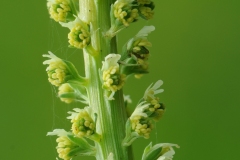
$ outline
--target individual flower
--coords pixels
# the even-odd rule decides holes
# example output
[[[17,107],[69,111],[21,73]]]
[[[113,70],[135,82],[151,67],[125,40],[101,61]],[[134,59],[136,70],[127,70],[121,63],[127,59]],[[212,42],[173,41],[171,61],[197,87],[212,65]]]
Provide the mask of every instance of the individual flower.
[[[163,82],[162,80],[158,80],[154,85],[152,84],[146,89],[143,97],[145,101],[151,102],[151,101],[155,102],[152,100],[157,100],[157,97],[156,99],[155,95],[163,92],[165,90],[163,89],[159,89],[163,83]]]
[[[74,157],[78,155],[83,155],[94,156],[96,152],[96,149],[92,146],[85,140],[82,138],[78,138],[73,136],[72,133],[66,131],[62,129],[56,129],[52,131],[54,132],[49,132],[48,131],[47,136],[51,135],[55,135],[59,136],[56,140],[58,144],[56,148],[60,158],[64,159],[65,160],[70,160]]]
[[[56,21],[57,22],[66,22],[73,21],[75,19],[74,14],[76,15],[77,13],[76,9],[78,8],[78,3],[73,3],[76,1],[72,0],[48,0],[47,5],[49,11],[50,17]],[[76,8],[75,6],[76,4]]]
[[[148,73],[148,66],[149,66],[148,62],[149,54],[150,56],[149,51],[147,48],[152,46],[152,45],[148,40],[147,38],[148,34],[155,30],[155,27],[153,26],[145,26],[132,38],[124,45],[123,50],[123,55],[121,59],[122,60],[125,62],[124,73],[125,71],[127,75],[131,74],[135,74],[136,79],[137,78],[140,78],[144,73]]]
[[[153,125],[151,119],[149,119],[148,115],[145,113],[144,112],[148,107],[149,109],[149,103],[143,102],[141,102],[136,108],[132,114],[130,118],[132,130],[135,132],[137,132],[139,136],[143,136],[146,139],[148,139],[153,128]]]
[[[97,134],[96,131],[95,123],[91,117],[91,109],[90,107],[86,107],[83,109],[76,108],[72,110],[74,110],[74,112],[67,112],[72,115],[66,118],[71,119],[72,127],[72,131],[75,136],[80,137],[84,137],[84,136],[89,138],[93,140],[99,141],[100,139],[100,135]]]
[[[91,36],[89,30],[89,26],[85,23],[82,21],[77,17],[73,22],[65,23],[59,23],[64,27],[66,27],[70,29],[70,33],[68,35],[68,41],[70,45],[70,47],[74,47],[79,49],[83,49],[84,48],[90,44],[90,38]]]
[[[75,101],[77,101],[81,102],[85,104],[88,104],[89,102],[86,90],[84,87],[78,84],[72,83],[65,83],[63,84],[58,88],[59,92],[58,90],[58,95],[61,101],[65,102],[66,103],[71,103]]]
[[[69,74],[66,63],[61,59],[56,56],[51,52],[49,50],[49,55],[43,55],[43,57],[47,57],[50,58],[50,59],[43,62],[43,64],[47,64],[49,65],[46,70],[48,74],[48,79],[51,84],[56,86],[60,86],[61,84],[65,82],[66,76],[67,75]]]
[[[74,81],[78,81],[80,83],[84,83],[85,81],[85,79],[79,75],[76,69],[72,63],[61,59],[59,58],[51,52],[49,50],[48,54],[44,54],[43,57],[46,57],[50,59],[44,61],[43,64],[45,65],[49,65],[46,70],[48,75],[48,79],[51,84],[58,87],[62,84],[70,80]]]
[[[75,92],[74,87],[73,89],[69,83],[64,83],[66,84],[62,84],[58,89],[59,89],[58,95],[60,98],[60,100],[66,103],[70,103],[74,101],[76,97],[75,94]],[[64,96],[64,95],[68,95],[68,96]],[[70,94],[72,96],[69,96]]]
[[[112,92],[111,93],[108,97],[109,99],[113,99],[114,93],[118,90],[119,90],[123,87],[125,80],[125,75],[120,73],[118,61],[121,57],[119,54],[110,54],[105,57],[105,61],[103,61],[102,69],[102,73],[103,87],[105,89],[108,91]]]
[[[144,150],[143,157],[142,155],[142,160],[172,160],[173,158],[173,154],[174,156],[175,152],[173,148],[174,147],[180,148],[179,147],[177,144],[165,143],[160,143],[153,146],[152,147],[152,143],[150,143]]]
[[[137,7],[133,5],[133,0],[118,0],[114,3],[113,8],[113,12],[116,19],[122,24],[127,27],[131,23],[136,21],[138,17],[139,16]]]
[[[158,80],[154,85],[152,84],[147,88],[144,94],[143,99],[145,101],[149,103],[149,108],[147,108],[144,112],[148,114],[148,116],[152,118],[156,121],[158,121],[163,115],[165,111],[165,107],[163,103],[160,103],[160,101],[158,97],[155,97],[155,95],[163,92],[164,91],[163,89],[159,89],[163,82],[162,80]]]
[[[134,0],[137,2],[139,11],[139,15],[144,19],[148,20],[152,18],[153,18],[154,12],[155,11],[153,11],[155,7],[154,2],[153,2],[150,0]]]

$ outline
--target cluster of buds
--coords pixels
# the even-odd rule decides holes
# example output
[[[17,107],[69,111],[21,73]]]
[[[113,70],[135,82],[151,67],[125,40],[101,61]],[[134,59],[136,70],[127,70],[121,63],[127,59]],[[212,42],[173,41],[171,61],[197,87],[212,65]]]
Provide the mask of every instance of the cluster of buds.
[[[153,26],[145,26],[132,38],[124,45],[123,50],[123,55],[121,59],[124,62],[125,66],[123,70],[126,75],[135,74],[135,77],[139,77],[139,75],[146,73],[148,73],[148,65],[149,51],[147,48],[152,46],[152,44],[148,41],[147,37],[151,32],[155,30],[155,27]]]
[[[47,5],[49,11],[50,17],[50,18],[54,19],[57,22],[62,22],[67,23],[65,22],[73,21],[75,19],[74,15],[76,15],[78,11],[78,4],[76,0],[48,0]]]
[[[56,135],[59,136],[56,140],[56,141],[58,144],[56,148],[60,158],[64,159],[65,160],[70,160],[74,157],[80,155],[90,155],[94,156],[96,152],[96,151],[95,147],[91,146],[85,139],[77,137],[73,137],[75,136],[73,134],[62,129],[56,129],[52,131],[54,132],[48,132],[47,135],[48,136]]]
[[[72,127],[72,131],[75,136],[80,137],[86,137],[96,141],[99,141],[100,139],[100,135],[97,134],[95,130],[96,130],[95,123],[91,117],[91,107],[86,107],[83,109],[76,108],[72,110],[76,111],[74,112],[67,112],[72,115],[66,118],[71,119]]]
[[[58,94],[60,98],[63,102],[70,103],[76,100],[84,103],[88,104],[88,99],[86,95],[86,90],[82,84],[86,83],[86,79],[80,76],[77,71],[73,64],[71,62],[63,60],[54,55],[53,53],[49,51],[49,55],[43,55],[43,57],[47,57],[50,58],[50,59],[43,62],[43,64],[48,65],[48,66],[46,70],[48,75],[48,79],[51,84],[57,87],[59,91]]]
[[[110,54],[105,57],[105,61],[103,61],[102,70],[102,76],[103,84],[103,88],[112,93],[109,94],[111,95],[107,95],[107,96],[109,100],[113,100],[114,93],[122,88],[125,82],[125,75],[120,73],[120,70],[118,62],[121,57],[119,54]]]

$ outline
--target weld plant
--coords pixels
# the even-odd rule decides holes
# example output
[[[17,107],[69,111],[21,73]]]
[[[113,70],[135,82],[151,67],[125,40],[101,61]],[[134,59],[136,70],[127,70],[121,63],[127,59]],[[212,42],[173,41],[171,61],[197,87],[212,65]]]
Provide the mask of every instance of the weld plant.
[[[117,52],[117,44],[116,37],[123,30],[140,19],[147,20],[153,18],[155,6],[153,0],[48,0],[47,5],[48,11],[51,19],[70,30],[68,36],[69,46],[83,51],[85,70],[85,76],[79,75],[76,67],[70,62],[60,58],[50,51],[42,56],[48,58],[42,63],[47,66],[48,81],[55,87],[58,92],[58,96],[63,103],[81,103],[85,104],[85,108],[76,108],[69,112],[67,119],[73,124],[67,132],[63,129],[55,129],[51,132],[46,133],[49,136],[55,135],[59,137],[56,140],[58,144],[56,148],[60,159],[70,160],[77,156],[93,156],[98,160],[134,160],[132,151],[130,147],[134,141],[140,138],[148,139],[154,129],[154,124],[161,119],[165,111],[165,106],[156,95],[164,91],[160,88],[163,83],[161,79],[150,85],[142,95],[139,100],[133,113],[127,114],[126,107],[131,100],[129,95],[124,95],[122,90],[128,79],[131,76],[139,78],[148,73],[149,64],[148,60],[150,56],[149,49],[152,45],[148,38],[149,34],[155,30],[155,26],[143,26],[141,30],[137,32],[135,36],[129,39],[122,48],[122,52]],[[142,154],[142,160],[172,160],[174,153],[174,147],[178,147],[178,145],[169,143],[163,143],[155,144],[153,147],[151,142],[144,150]]]

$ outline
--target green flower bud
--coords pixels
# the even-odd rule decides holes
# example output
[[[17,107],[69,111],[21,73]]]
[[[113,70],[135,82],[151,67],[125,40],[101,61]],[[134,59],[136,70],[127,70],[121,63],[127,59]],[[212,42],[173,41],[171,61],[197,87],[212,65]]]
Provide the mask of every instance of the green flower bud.
[[[88,104],[89,102],[87,95],[86,89],[85,88],[78,84],[70,83],[66,83],[62,84],[58,89],[59,89],[58,95],[61,101],[62,101],[66,103],[71,103],[75,101],[78,101],[85,104]]]

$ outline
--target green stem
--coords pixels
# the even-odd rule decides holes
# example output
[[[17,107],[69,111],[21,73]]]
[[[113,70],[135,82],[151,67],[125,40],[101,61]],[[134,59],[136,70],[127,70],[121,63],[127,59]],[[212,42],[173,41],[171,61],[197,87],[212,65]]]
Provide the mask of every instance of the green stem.
[[[104,33],[110,28],[110,6],[115,0],[80,0],[80,18],[85,22],[91,25],[91,44],[94,49],[99,53],[95,54],[89,54],[87,49],[84,50],[85,70],[86,74],[86,78],[89,79],[89,85],[87,89],[89,98],[89,104],[98,115],[97,120],[97,133],[103,137],[99,143],[96,143],[97,151],[96,158],[99,160],[106,160],[111,152],[114,156],[114,160],[128,160],[128,153],[127,148],[122,146],[122,142],[125,136],[125,125],[127,118],[127,114],[126,109],[124,103],[122,90],[116,92],[114,96],[115,100],[109,101],[105,95],[105,92],[102,87],[101,76],[100,78],[99,71],[102,66],[102,61],[104,60],[105,56],[111,53],[117,53],[116,37],[110,40],[104,37]]]

